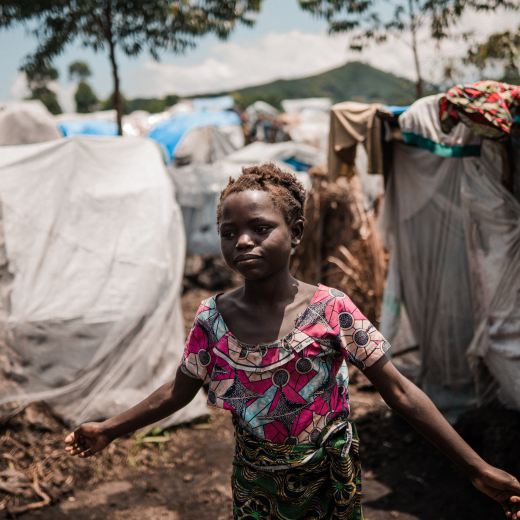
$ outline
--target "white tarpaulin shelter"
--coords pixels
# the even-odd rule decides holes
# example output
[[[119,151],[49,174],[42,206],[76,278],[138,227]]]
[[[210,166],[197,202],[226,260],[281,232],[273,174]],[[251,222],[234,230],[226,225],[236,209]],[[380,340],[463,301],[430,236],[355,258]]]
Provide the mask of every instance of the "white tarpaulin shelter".
[[[332,102],[330,98],[304,98],[302,99],[287,99],[282,101],[281,104],[283,108],[286,113],[291,113],[300,112],[304,110],[308,110],[317,111],[328,113],[332,106]]]
[[[56,125],[54,117],[50,113],[45,107],[41,101],[32,100],[17,102],[7,105],[5,109],[0,112],[0,146],[35,143],[43,142],[61,138],[62,136]]]
[[[393,165],[387,182],[384,205],[379,218],[383,236],[391,255],[390,271],[383,306],[381,329],[391,343],[398,319],[400,304],[404,302],[421,355],[421,384],[439,407],[457,412],[477,402],[488,403],[498,396],[504,404],[520,409],[520,204],[501,182],[503,157],[501,143],[479,138],[468,128],[459,126],[441,140],[437,98],[432,96],[417,102],[399,118],[401,129],[415,134],[415,141],[436,149],[438,153],[397,142],[393,142]]]
[[[6,352],[10,365],[3,364],[3,387],[0,403],[45,400],[71,424],[108,417],[137,403],[159,386],[174,377],[184,346],[184,333],[180,305],[180,296],[185,250],[185,237],[180,208],[172,195],[172,187],[156,143],[142,138],[100,138],[78,137],[30,145],[2,147],[0,154],[0,193],[8,268],[14,279],[4,324],[8,329]],[[200,392],[192,403],[168,420],[169,424],[189,420],[206,412],[204,395]]]

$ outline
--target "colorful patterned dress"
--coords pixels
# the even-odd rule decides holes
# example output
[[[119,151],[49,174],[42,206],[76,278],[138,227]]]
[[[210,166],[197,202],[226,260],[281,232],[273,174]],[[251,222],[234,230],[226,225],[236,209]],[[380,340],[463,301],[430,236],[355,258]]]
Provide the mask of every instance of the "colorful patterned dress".
[[[363,370],[379,359],[390,346],[345,294],[337,290],[320,285],[307,309],[296,320],[295,328],[285,337],[274,342],[251,345],[242,343],[229,331],[216,306],[217,295],[201,303],[186,345],[180,368],[186,375],[200,379],[209,384],[208,405],[232,411],[236,435],[236,453],[233,476],[234,519],[297,520],[362,519],[360,504],[361,478],[356,428],[349,421],[348,373],[345,360]]]

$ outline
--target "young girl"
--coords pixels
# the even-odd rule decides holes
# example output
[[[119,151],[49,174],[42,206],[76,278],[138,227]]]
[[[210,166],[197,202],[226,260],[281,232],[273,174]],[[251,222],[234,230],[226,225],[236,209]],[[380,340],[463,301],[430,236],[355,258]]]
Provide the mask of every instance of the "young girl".
[[[258,167],[245,168],[237,181],[231,180],[221,195],[217,216],[222,252],[227,265],[245,278],[244,285],[232,292],[214,296],[201,303],[185,348],[184,356],[174,381],[164,385],[135,407],[104,422],[83,424],[65,439],[70,454],[88,457],[102,450],[113,440],[166,417],[187,405],[205,382],[209,383],[208,404],[231,411],[235,428],[236,450],[232,480],[235,520],[252,518],[275,520],[362,519],[359,441],[355,425],[348,421],[349,409],[348,378],[345,360],[362,370],[390,407],[408,421],[465,472],[476,487],[500,503],[511,520],[520,520],[520,484],[514,477],[489,465],[478,456],[451,427],[424,393],[400,374],[384,354],[390,346],[343,292],[321,285],[317,288],[299,281],[289,274],[290,249],[298,246],[303,236],[305,191],[295,177],[270,164]]]

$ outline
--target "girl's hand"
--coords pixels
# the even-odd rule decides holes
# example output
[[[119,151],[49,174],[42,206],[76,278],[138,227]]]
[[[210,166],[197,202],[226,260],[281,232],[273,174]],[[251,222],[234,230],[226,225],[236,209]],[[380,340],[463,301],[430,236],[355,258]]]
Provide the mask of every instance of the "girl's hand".
[[[96,423],[85,423],[80,426],[65,438],[65,442],[67,445],[65,449],[70,455],[85,458],[89,457],[103,450],[112,440],[105,434],[103,429],[101,426],[102,423]]]
[[[520,484],[516,478],[500,469],[489,466],[478,476],[472,479],[473,485],[479,490],[492,498],[501,504],[507,516],[510,520],[520,520]]]

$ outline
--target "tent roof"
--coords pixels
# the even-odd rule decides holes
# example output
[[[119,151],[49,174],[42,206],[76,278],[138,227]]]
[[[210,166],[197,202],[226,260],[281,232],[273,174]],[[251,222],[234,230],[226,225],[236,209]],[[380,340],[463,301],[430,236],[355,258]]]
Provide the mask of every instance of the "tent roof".
[[[55,140],[62,137],[56,126],[54,118],[40,101],[31,100],[13,103],[6,106],[4,110],[0,112],[0,145],[15,145],[36,143]]]
[[[225,96],[221,96],[208,98],[196,98],[192,100],[192,105],[195,110],[227,110],[232,108],[235,104],[234,98],[229,95]]]
[[[116,122],[103,120],[75,120],[60,123],[59,127],[66,137],[81,135],[110,136],[118,136],[118,126]]]
[[[148,137],[156,141],[167,149],[169,156],[171,160],[175,158],[176,150],[182,138],[186,132],[193,128],[212,126],[222,126],[237,125],[241,123],[240,117],[236,113],[231,111],[213,112],[200,111],[191,113],[181,114],[160,122],[149,132]]]

